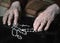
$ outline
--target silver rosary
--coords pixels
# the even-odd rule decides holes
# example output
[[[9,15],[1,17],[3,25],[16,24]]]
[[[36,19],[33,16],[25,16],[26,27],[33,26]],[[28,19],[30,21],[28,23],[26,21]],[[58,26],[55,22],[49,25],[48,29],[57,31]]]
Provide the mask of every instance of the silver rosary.
[[[23,35],[27,35],[29,31],[30,32],[36,32],[32,29],[34,28],[28,28],[31,26],[27,25],[21,24],[23,25],[18,24],[20,25],[14,25],[10,28],[12,28],[12,33],[11,31],[12,36],[16,37],[21,40],[22,38],[21,33]]]

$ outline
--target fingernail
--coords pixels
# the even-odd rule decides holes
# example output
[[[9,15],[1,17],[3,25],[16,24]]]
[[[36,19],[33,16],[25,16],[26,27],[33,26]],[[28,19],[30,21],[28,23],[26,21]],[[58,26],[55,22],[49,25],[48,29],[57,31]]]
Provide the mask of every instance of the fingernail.
[[[9,26],[12,24],[8,23],[8,27]]]
[[[39,32],[43,30],[38,30],[38,32]]]
[[[17,23],[13,23],[13,25],[17,25]]]
[[[37,32],[36,28],[34,27],[33,27],[35,32]]]

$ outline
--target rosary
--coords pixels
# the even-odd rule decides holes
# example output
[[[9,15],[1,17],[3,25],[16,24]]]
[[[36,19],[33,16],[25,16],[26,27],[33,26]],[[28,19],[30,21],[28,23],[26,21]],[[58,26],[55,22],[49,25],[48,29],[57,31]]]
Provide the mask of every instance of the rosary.
[[[23,25],[18,24],[20,25],[14,25],[10,28],[12,28],[12,33],[11,31],[12,36],[16,37],[21,40],[22,38],[21,33],[23,35],[27,35],[29,31],[30,32],[35,32],[32,27],[31,29],[29,25],[21,24]]]

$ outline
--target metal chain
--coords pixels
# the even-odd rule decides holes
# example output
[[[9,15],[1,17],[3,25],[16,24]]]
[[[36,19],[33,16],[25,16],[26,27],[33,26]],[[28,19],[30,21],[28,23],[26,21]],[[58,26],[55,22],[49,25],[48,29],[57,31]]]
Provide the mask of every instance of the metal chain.
[[[21,40],[22,38],[21,33],[23,35],[27,35],[28,32],[36,32],[32,29],[34,28],[29,28],[31,26],[27,25],[21,24],[23,25],[14,25],[10,28],[12,28],[12,36],[16,37]],[[27,27],[27,28],[23,28],[23,27]],[[15,35],[14,33],[15,31]],[[19,34],[18,35],[18,33],[19,33]]]

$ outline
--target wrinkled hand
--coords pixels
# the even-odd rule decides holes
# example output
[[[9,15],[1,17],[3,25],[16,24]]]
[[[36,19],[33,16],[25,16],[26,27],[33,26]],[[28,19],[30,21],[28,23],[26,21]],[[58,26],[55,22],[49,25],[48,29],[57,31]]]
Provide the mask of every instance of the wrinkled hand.
[[[10,9],[8,10],[7,11],[4,16],[3,19],[3,24],[6,24],[6,22],[9,24],[7,25],[11,25],[11,23],[14,15],[14,19],[13,24],[17,24],[19,13],[18,15],[18,10],[16,9]],[[7,19],[8,19],[9,20],[7,20]]]
[[[51,23],[54,19],[54,14],[49,13],[45,12],[46,13],[43,12],[41,13],[40,13],[38,17],[36,19],[34,23],[34,30],[37,31],[42,31],[43,27],[45,26],[44,30],[47,30],[49,27]],[[46,27],[45,25],[46,23]]]
[[[46,10],[41,13],[39,13],[39,15],[35,20],[33,25],[34,29],[34,31],[39,31],[37,32],[42,31],[42,29],[47,30],[49,27],[51,23],[54,19],[55,15],[57,12],[56,13],[57,10],[55,6],[56,5],[51,5],[53,6],[49,6]],[[43,29],[43,27],[44,27],[44,28]]]
[[[18,21],[19,11],[18,13],[19,10],[18,9],[19,5],[20,7],[19,2],[15,1],[17,2],[15,2],[11,5],[10,9],[8,9],[3,17],[3,24],[7,24],[6,23],[9,25],[11,25],[11,23],[14,16],[13,24],[16,25]]]

